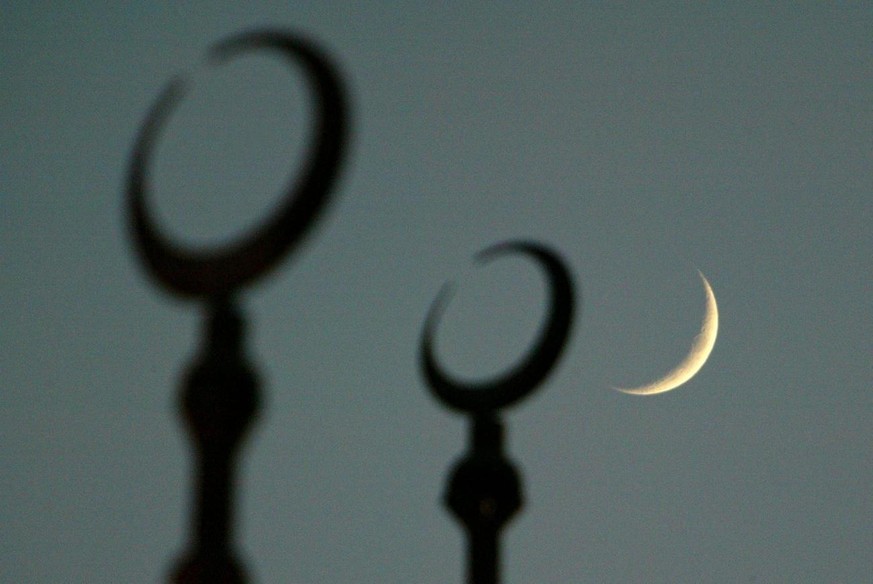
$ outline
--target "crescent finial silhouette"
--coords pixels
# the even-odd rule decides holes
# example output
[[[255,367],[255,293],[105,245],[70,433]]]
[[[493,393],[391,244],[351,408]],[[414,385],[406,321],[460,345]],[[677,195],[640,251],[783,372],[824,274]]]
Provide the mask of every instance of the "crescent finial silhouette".
[[[518,241],[499,244],[477,254],[476,259],[487,261],[499,255],[516,252],[525,253],[537,261],[546,273],[550,287],[550,310],[547,323],[538,340],[525,360],[507,373],[495,379],[478,383],[463,382],[444,372],[437,363],[433,351],[433,339],[438,321],[444,309],[452,290],[450,285],[445,286],[431,307],[426,320],[420,348],[420,360],[424,374],[432,393],[445,404],[455,409],[477,413],[498,409],[514,403],[534,390],[546,377],[562,353],[570,330],[574,311],[574,299],[572,279],[561,258],[554,252],[539,244],[528,242]]]
[[[709,283],[703,274],[699,271],[706,293],[706,308],[702,326],[699,334],[695,336],[690,352],[680,364],[663,377],[651,383],[634,388],[613,388],[627,394],[638,395],[652,395],[665,392],[674,389],[687,382],[699,372],[709,357],[714,347],[718,330],[718,311],[714,293]]]
[[[158,133],[185,92],[187,81],[183,76],[170,83],[150,111],[135,144],[128,179],[128,199],[131,227],[136,246],[149,272],[170,291],[182,296],[205,297],[226,295],[267,272],[300,241],[325,206],[342,156],[346,134],[346,109],[344,96],[339,78],[331,64],[314,46],[303,40],[281,32],[267,30],[247,33],[218,44],[209,53],[207,62],[220,62],[246,51],[265,49],[278,51],[301,66],[315,93],[316,113],[314,141],[298,179],[288,187],[286,198],[275,217],[265,222],[249,237],[214,250],[189,250],[169,241],[154,225],[154,221],[146,206],[145,199],[149,190],[146,170]]]

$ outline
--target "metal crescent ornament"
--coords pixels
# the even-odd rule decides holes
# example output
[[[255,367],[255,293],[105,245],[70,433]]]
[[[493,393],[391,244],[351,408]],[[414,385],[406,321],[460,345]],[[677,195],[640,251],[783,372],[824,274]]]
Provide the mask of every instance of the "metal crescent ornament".
[[[447,304],[451,289],[450,284],[444,287],[430,308],[424,327],[420,348],[420,362],[431,392],[447,406],[461,411],[480,413],[509,406],[532,392],[547,376],[563,352],[571,327],[574,315],[574,294],[572,278],[562,259],[554,252],[540,244],[522,241],[513,241],[496,245],[478,253],[475,259],[486,262],[498,256],[513,253],[522,253],[536,260],[546,273],[550,288],[550,309],[546,326],[526,358],[504,375],[484,382],[464,382],[445,372],[438,364],[434,355],[433,340],[438,322]]]
[[[128,202],[130,225],[139,255],[152,276],[171,292],[184,297],[204,298],[225,296],[268,272],[301,240],[325,207],[343,155],[347,131],[345,98],[338,75],[329,61],[315,46],[306,41],[283,32],[266,30],[246,33],[215,45],[208,53],[207,63],[222,62],[245,52],[265,49],[282,53],[291,61],[300,65],[313,91],[316,103],[314,142],[302,167],[300,176],[287,187],[286,197],[275,216],[265,221],[249,236],[211,250],[185,248],[171,241],[156,227],[145,200],[149,192],[147,167],[159,132],[186,91],[187,79],[181,76],[170,83],[150,111],[135,143],[128,176]]]

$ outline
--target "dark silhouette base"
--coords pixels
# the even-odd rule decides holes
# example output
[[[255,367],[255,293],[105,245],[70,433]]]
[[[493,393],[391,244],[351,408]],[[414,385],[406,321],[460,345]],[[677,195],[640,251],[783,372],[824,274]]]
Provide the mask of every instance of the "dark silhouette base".
[[[248,580],[243,568],[237,559],[229,556],[227,552],[219,553],[198,552],[193,556],[183,559],[172,573],[170,580],[171,584],[245,584]]]
[[[243,584],[246,580],[244,570],[232,550],[232,531],[236,457],[240,445],[257,412],[259,401],[257,378],[242,353],[243,322],[230,301],[218,300],[209,305],[205,346],[188,372],[182,394],[181,409],[195,451],[196,467],[195,503],[190,550],[179,563],[171,577],[172,584]]]
[[[470,449],[454,468],[446,492],[445,503],[467,530],[468,537],[467,584],[496,584],[499,580],[499,535],[502,529],[521,508],[523,504],[521,484],[518,474],[511,462],[506,459],[503,452],[502,425],[493,414],[473,416]]]

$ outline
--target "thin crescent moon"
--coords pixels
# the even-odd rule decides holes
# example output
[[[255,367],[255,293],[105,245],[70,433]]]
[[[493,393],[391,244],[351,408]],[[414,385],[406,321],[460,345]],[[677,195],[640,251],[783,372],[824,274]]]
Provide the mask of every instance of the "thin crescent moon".
[[[477,413],[494,410],[510,405],[530,393],[544,380],[562,353],[571,327],[574,311],[574,299],[572,277],[559,255],[539,244],[519,241],[499,244],[477,254],[476,259],[486,261],[498,255],[515,252],[522,252],[537,260],[546,273],[550,287],[550,312],[545,328],[526,359],[507,373],[495,379],[478,383],[466,383],[444,372],[437,363],[433,351],[433,339],[437,323],[447,303],[452,288],[445,286],[431,307],[426,320],[420,348],[420,362],[431,392],[446,405],[458,410]]]
[[[171,241],[156,228],[144,200],[149,191],[146,168],[159,131],[186,90],[186,78],[178,78],[169,84],[150,111],[135,144],[128,177],[128,201],[131,229],[139,255],[152,276],[168,290],[181,296],[204,297],[225,295],[267,272],[302,239],[326,204],[343,153],[346,134],[346,105],[341,83],[332,65],[314,46],[301,39],[277,31],[255,31],[219,43],[208,53],[208,63],[220,62],[245,51],[267,49],[278,51],[301,66],[315,93],[316,113],[314,143],[302,168],[302,173],[287,189],[286,199],[276,216],[266,221],[249,237],[214,250],[186,249]]]
[[[621,388],[613,388],[627,394],[638,395],[653,395],[672,390],[687,382],[698,373],[708,359],[715,345],[718,329],[718,313],[716,299],[710,284],[701,272],[699,273],[705,288],[707,300],[705,314],[700,332],[696,335],[689,353],[685,359],[676,367],[662,378],[647,385],[629,389]]]

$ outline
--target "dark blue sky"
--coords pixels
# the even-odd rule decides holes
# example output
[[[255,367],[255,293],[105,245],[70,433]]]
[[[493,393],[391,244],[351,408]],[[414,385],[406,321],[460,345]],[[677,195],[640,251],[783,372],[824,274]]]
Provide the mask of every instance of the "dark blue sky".
[[[0,411],[0,580],[7,582],[158,582],[185,545],[189,472],[187,447],[173,407],[178,378],[198,343],[199,311],[154,289],[136,263],[125,227],[123,185],[133,138],[150,105],[171,76],[194,65],[214,42],[256,26],[286,27],[319,41],[341,67],[353,105],[350,149],[334,204],[300,253],[246,296],[250,354],[264,377],[267,408],[244,451],[239,544],[258,583],[461,582],[463,535],[439,504],[447,469],[464,450],[466,423],[433,402],[417,372],[416,349],[425,312],[445,280],[457,278],[458,292],[438,337],[438,349],[448,367],[472,377],[495,373],[512,364],[537,332],[546,293],[535,265],[511,258],[471,270],[472,254],[503,239],[536,238],[563,253],[581,289],[583,307],[565,356],[542,390],[508,414],[510,453],[524,471],[528,505],[506,533],[505,582],[862,582],[873,572],[873,461],[873,312],[871,308],[873,221],[873,10],[865,2],[830,8],[715,10],[684,2],[645,11],[517,4],[472,10],[460,3],[419,7],[386,3],[330,8],[321,3],[203,3],[196,7],[12,2],[3,9],[0,198],[2,407]],[[266,214],[306,142],[309,101],[300,78],[278,61],[258,56],[202,73],[156,153],[154,205],[168,230],[184,241],[205,244],[239,234]],[[720,334],[713,353],[698,377],[671,393],[641,399],[609,389],[652,381],[680,361],[700,326],[705,298],[695,269],[706,274],[720,303]]]

